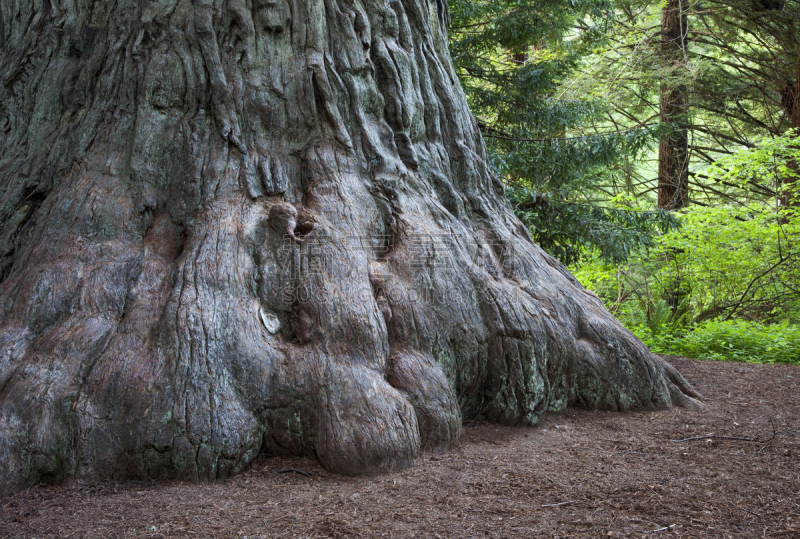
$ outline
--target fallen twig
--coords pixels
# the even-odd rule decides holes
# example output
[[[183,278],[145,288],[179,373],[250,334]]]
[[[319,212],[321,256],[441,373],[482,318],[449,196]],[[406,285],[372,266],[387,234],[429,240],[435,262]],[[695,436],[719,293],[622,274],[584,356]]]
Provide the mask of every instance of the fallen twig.
[[[550,504],[542,505],[543,508],[551,507],[555,507],[567,505],[575,503],[575,501],[566,501],[568,502],[564,502],[555,504]]]
[[[478,513],[492,513],[500,515],[506,515],[509,513],[506,511],[499,511],[488,509],[468,509],[464,510],[467,512]]]
[[[670,440],[671,442],[676,443],[701,440],[712,439],[720,439],[733,440],[753,442],[763,443],[758,439],[754,438],[740,437],[736,437],[713,435],[709,435],[707,436],[693,437],[677,440]]]
[[[770,419],[773,429],[773,433],[770,438],[762,440],[758,438],[744,437],[736,437],[716,435],[693,437],[677,440],[670,440],[670,442],[677,443],[692,441],[712,439],[720,439],[753,442],[763,444],[767,443],[773,440],[776,436],[777,431],[773,420]]]
[[[294,473],[309,477],[313,476],[313,474],[312,473],[297,469],[292,468],[288,468],[286,469],[278,470],[277,473],[279,474]]]
[[[563,488],[568,488],[566,484],[556,481],[550,477],[546,475],[545,474],[546,479],[552,483]]]
[[[676,524],[672,524],[672,525],[661,528],[647,532],[648,533],[654,533],[668,530],[676,526]]]

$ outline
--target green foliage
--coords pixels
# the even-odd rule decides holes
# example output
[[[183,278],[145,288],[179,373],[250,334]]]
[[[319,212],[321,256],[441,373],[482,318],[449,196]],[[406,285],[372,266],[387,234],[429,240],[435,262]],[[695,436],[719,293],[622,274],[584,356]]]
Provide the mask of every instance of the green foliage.
[[[787,188],[787,184],[795,182],[799,176],[797,166],[800,161],[800,129],[790,129],[780,136],[768,138],[762,136],[752,148],[746,148],[723,158],[712,164],[707,171],[708,176],[734,187],[746,188],[751,185],[762,191],[797,190],[797,184]]]
[[[590,251],[598,253],[599,259],[607,263],[618,264],[625,261],[642,247],[654,247],[653,230],[664,234],[678,229],[679,223],[675,216],[662,210],[640,211],[621,205],[610,207],[553,200],[552,196],[535,192],[517,184],[507,191],[508,196],[515,208],[516,214],[530,230],[533,238],[542,248],[566,264],[574,264]]]
[[[681,227],[658,236],[654,247],[637,251],[625,264],[611,265],[597,253],[575,270],[576,277],[601,296],[610,309],[655,352],[701,358],[773,363],[800,363],[800,236],[800,217],[796,207],[754,200],[737,204],[720,204],[714,207],[695,206],[680,212]],[[793,131],[783,136],[764,140],[754,148],[744,149],[718,162],[707,170],[708,178],[728,182],[731,186],[766,185],[787,191],[786,200],[796,195],[796,170],[791,163],[800,161],[800,145]]]
[[[751,0],[686,0],[676,5],[688,16],[689,45],[679,62],[663,57],[661,28],[663,3],[638,0],[451,0],[451,46],[457,72],[487,143],[492,166],[506,184],[509,199],[535,240],[546,250],[572,267],[578,278],[603,299],[608,307],[658,351],[730,359],[789,361],[797,357],[797,324],[800,319],[800,204],[788,204],[798,196],[799,133],[789,131],[797,73],[797,44],[800,39],[800,2],[755,2]],[[677,127],[659,123],[659,102],[665,88],[689,87],[690,112],[674,120],[690,128],[691,207],[677,215],[652,210],[657,173],[655,142]]]
[[[643,313],[650,314],[658,311],[658,301],[664,300],[673,311],[695,322],[721,317],[727,319],[736,317],[769,321],[790,317],[800,319],[800,219],[783,222],[778,211],[764,205],[753,204],[745,206],[693,207],[681,215],[682,226],[657,238],[655,248],[641,249],[624,264],[610,266],[597,255],[574,270],[577,278],[604,298],[609,307],[627,323],[638,323]]]
[[[670,334],[681,331],[685,327],[689,313],[686,307],[686,300],[682,301],[677,308],[672,308],[665,299],[660,298],[650,303],[639,310],[634,312],[633,318],[638,322],[637,326],[647,328],[654,337]]]
[[[795,288],[800,272],[798,265],[800,230],[797,221],[783,223],[775,209],[761,204],[750,204],[737,207],[694,208],[683,217],[684,229],[678,233],[665,235],[660,242],[663,263],[649,264],[662,273],[663,293],[670,293],[671,284],[678,280],[690,295],[694,319],[701,320],[721,316],[727,319],[737,316],[753,319],[772,320],[790,313],[797,315],[799,295]]]
[[[692,330],[678,333],[663,332],[655,333],[649,328],[643,325],[631,326],[632,331],[656,353],[671,354],[701,359],[740,361],[755,363],[785,363],[800,364],[800,325],[793,325],[786,323],[769,325],[743,320],[710,320],[696,326]]]
[[[567,40],[577,19],[591,12],[611,8],[604,0],[571,2],[567,10],[563,1],[503,0],[457,0],[450,3],[452,21],[450,33],[453,61],[472,110],[478,120],[488,144],[493,164],[498,173],[509,182],[521,182],[540,192],[570,191],[575,188],[570,185],[587,170],[615,161],[628,142],[641,145],[635,135],[606,137],[567,137],[567,133],[593,122],[606,108],[605,102],[595,99],[559,99],[557,95],[560,85],[575,69],[581,56],[580,40]]]
[[[776,202],[754,201],[737,204],[720,204],[713,207],[695,206],[680,212],[681,228],[670,230],[658,237],[654,247],[640,249],[623,264],[612,266],[598,253],[575,270],[579,279],[606,299],[607,305],[629,324],[639,324],[643,315],[649,318],[659,311],[659,301],[665,301],[677,318],[685,317],[684,324],[719,318],[726,319],[739,318],[770,322],[787,318],[800,319],[800,219],[796,206],[777,206]],[[717,163],[707,171],[709,176],[736,185],[768,183],[778,190],[776,183],[796,177],[796,171],[786,163],[800,162],[800,146],[791,132],[784,136],[765,140],[758,147],[743,150]],[[798,184],[790,184],[785,190],[795,190]]]
[[[674,120],[688,123],[690,151],[689,173],[692,185],[691,201],[715,205],[721,200],[735,201],[774,198],[778,193],[762,184],[730,187],[724,180],[704,175],[703,168],[723,157],[736,154],[741,148],[754,148],[761,137],[777,137],[791,125],[793,88],[797,79],[797,49],[800,38],[800,1],[724,0],[683,0],[677,4],[687,17],[688,47],[682,61],[671,61],[663,57],[661,27],[662,9],[666,3],[635,0],[617,0],[615,18],[607,33],[568,80],[564,81],[564,98],[573,99],[577,96],[595,96],[610,105],[602,121],[594,125],[594,129],[620,131],[659,122],[659,104],[663,88],[687,87],[689,92],[689,115]],[[617,192],[623,188],[627,194],[643,198],[650,197],[657,180],[657,153],[653,151],[642,156],[633,167],[607,174],[593,185],[593,189]]]
[[[610,109],[605,99],[591,96],[565,96],[564,81],[574,76],[582,61],[605,36],[616,16],[614,6],[609,0],[451,0],[450,7],[452,21],[450,33],[453,60],[471,107],[486,139],[492,166],[509,187],[509,194],[521,219],[529,226],[536,241],[565,264],[573,263],[591,248],[599,248],[605,260],[622,261],[639,245],[649,245],[656,230],[673,228],[676,223],[665,214],[657,212],[638,212],[605,206],[589,195],[592,186],[629,159],[651,148],[659,133],[649,126],[633,126],[605,133],[591,130]]]

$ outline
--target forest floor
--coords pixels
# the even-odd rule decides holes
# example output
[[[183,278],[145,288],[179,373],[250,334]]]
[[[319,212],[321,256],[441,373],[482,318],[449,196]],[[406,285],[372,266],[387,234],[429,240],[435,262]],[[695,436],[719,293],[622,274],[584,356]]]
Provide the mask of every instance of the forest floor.
[[[549,415],[535,428],[505,428],[483,423],[466,423],[461,447],[445,455],[425,455],[416,467],[402,472],[371,478],[347,478],[326,473],[312,460],[289,458],[260,458],[248,472],[229,480],[208,484],[190,484],[171,481],[79,484],[66,488],[40,486],[0,500],[0,537],[9,539],[63,537],[101,538],[350,537],[435,537],[439,538],[522,537],[800,537],[800,366],[740,364],[669,358],[707,399],[706,411],[675,410],[645,413],[612,413],[575,410]]]

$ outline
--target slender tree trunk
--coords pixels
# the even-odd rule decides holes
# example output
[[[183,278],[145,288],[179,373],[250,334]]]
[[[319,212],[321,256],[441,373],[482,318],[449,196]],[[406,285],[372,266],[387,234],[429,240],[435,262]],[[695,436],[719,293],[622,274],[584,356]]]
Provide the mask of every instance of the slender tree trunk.
[[[617,410],[697,404],[692,387],[616,321],[559,263],[531,242],[487,167],[485,147],[448,58],[445,0],[156,0],[3,1],[0,21],[0,492],[77,477],[224,477],[246,468],[258,453],[311,455],[332,471],[351,474],[391,470],[412,464],[422,450],[444,451],[458,443],[462,418],[482,417],[506,424],[535,424],[544,411],[573,405]]]
[[[658,195],[658,207],[669,210],[681,209],[689,204],[689,159],[688,144],[689,122],[689,98],[687,85],[666,82],[661,85],[660,110],[660,122],[670,126],[670,133],[663,137],[659,146]],[[683,0],[670,0],[662,11],[662,26],[661,57],[668,72],[667,79],[675,80],[677,72],[687,63],[687,47],[688,21]]]
[[[800,206],[800,200],[797,196],[796,186],[798,181],[797,174],[800,174],[800,163],[795,159],[790,159],[788,163],[788,168],[795,174],[784,178],[784,184],[781,199],[781,205],[785,207],[794,206]],[[796,77],[792,91],[791,107],[791,127],[793,130],[794,136],[800,145],[800,45],[799,43],[796,73]]]
[[[798,49],[796,73],[795,85],[794,86],[795,90],[793,94],[792,123],[792,128],[796,129],[800,129],[800,43],[798,43]]]

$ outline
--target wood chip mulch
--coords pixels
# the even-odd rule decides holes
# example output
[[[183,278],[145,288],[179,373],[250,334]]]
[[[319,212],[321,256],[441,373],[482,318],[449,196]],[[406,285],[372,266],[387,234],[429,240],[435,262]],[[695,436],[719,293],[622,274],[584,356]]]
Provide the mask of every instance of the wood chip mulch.
[[[506,428],[484,423],[467,423],[460,448],[445,455],[425,455],[415,468],[379,477],[349,478],[328,474],[313,461],[295,458],[260,458],[247,473],[208,485],[170,481],[78,484],[63,488],[40,486],[0,500],[0,537],[11,539],[34,538],[287,538],[432,537],[453,539],[519,537],[773,537],[800,538],[800,366],[769,366],[669,358],[707,399],[706,411],[675,410],[645,413],[612,413],[575,410],[547,415],[536,428]]]

